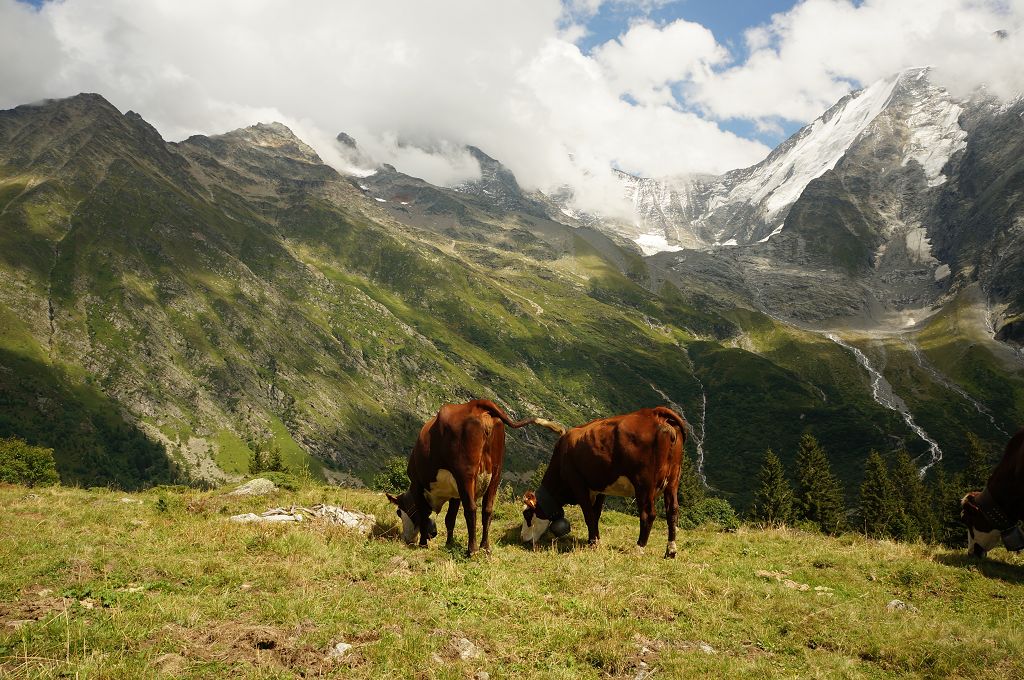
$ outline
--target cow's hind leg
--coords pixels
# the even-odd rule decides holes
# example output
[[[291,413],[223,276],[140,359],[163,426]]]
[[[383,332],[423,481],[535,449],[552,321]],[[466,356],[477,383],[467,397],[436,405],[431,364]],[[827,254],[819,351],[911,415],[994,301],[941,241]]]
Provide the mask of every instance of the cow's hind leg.
[[[459,492],[468,532],[467,557],[472,555],[477,551],[476,530],[477,511],[475,493],[475,480],[471,479],[467,485],[459,485]]]
[[[676,478],[675,483],[670,482],[666,487],[663,495],[668,527],[668,541],[665,556],[667,558],[676,558],[676,536],[679,506],[678,493],[678,478]]]
[[[639,511],[640,519],[640,532],[637,544],[641,548],[646,547],[649,537],[656,515],[655,508],[654,493],[648,489],[637,489],[636,500]]]
[[[483,498],[483,505],[481,513],[482,524],[481,549],[490,552],[489,533],[489,529],[493,513],[494,505],[500,481],[500,472],[492,478]]]
[[[446,547],[451,547],[454,543],[454,530],[457,519],[458,512],[460,504],[460,499],[454,498],[449,501],[447,511],[445,517],[445,523],[447,534]]]

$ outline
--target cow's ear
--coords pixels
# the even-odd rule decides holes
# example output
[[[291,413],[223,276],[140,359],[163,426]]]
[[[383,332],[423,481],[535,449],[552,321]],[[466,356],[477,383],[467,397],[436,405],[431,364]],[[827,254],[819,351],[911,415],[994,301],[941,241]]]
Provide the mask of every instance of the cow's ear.
[[[397,506],[399,506],[400,505],[399,500],[397,497],[391,494],[386,492],[385,494],[389,501]]]
[[[536,496],[533,491],[529,491],[524,494],[523,499],[524,504],[531,509],[536,509],[537,505],[537,500]]]

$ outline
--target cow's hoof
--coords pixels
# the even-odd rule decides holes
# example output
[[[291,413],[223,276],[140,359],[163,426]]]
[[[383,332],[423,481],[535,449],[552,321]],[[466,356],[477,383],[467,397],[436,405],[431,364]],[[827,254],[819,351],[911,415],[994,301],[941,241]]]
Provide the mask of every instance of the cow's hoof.
[[[674,542],[670,542],[667,547],[664,558],[669,559],[674,559],[677,553],[676,546]]]
[[[591,548],[598,548],[600,545],[600,539],[592,539],[588,541],[588,547]]]

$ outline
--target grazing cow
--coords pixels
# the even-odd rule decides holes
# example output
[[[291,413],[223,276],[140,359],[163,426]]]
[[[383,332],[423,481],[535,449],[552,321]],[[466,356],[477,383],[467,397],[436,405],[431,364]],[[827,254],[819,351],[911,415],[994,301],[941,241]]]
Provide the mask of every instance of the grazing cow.
[[[1018,551],[1024,548],[1024,535],[1019,524],[1024,518],[1024,428],[1009,441],[1002,458],[989,478],[983,490],[970,492],[961,500],[961,518],[968,526],[968,552],[981,558],[1001,541],[1008,551]]]
[[[537,417],[513,422],[502,409],[490,400],[475,400],[462,404],[446,404],[421,429],[408,462],[409,489],[398,497],[387,494],[388,499],[397,506],[397,513],[403,522],[402,538],[411,545],[419,531],[419,544],[422,548],[438,533],[431,514],[439,512],[444,503],[449,503],[445,519],[448,545],[452,544],[455,523],[460,503],[463,507],[468,530],[467,556],[476,552],[476,522],[477,500],[483,499],[481,548],[490,551],[489,528],[503,464],[505,438],[504,425],[515,428],[536,424],[562,435],[565,429],[555,423]]]
[[[668,524],[668,542],[665,557],[674,558],[676,554],[675,538],[678,509],[678,489],[683,451],[688,425],[682,417],[667,407],[640,409],[630,414],[601,419],[571,429],[560,438],[538,489],[524,495],[522,541],[535,543],[549,528],[557,537],[569,532],[568,522],[564,518],[563,505],[580,504],[587,525],[589,542],[593,546],[599,542],[599,521],[605,496],[611,495],[635,498],[640,512],[640,532],[637,545],[645,548],[655,517],[655,495],[663,492]]]

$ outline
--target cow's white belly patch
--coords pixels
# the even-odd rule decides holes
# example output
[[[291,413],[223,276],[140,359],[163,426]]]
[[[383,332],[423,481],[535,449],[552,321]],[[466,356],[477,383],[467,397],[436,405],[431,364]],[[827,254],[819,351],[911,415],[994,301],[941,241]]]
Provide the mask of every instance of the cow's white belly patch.
[[[443,469],[439,469],[435,481],[431,483],[429,489],[424,492],[426,499],[434,512],[439,512],[442,506],[450,499],[459,497],[458,487],[454,478],[450,471]]]
[[[480,472],[477,477],[477,480],[475,492],[477,499],[482,498],[489,485],[492,478],[491,474],[487,472]]]
[[[434,512],[439,512],[443,505],[451,499],[460,497],[457,484],[451,472],[445,469],[439,469],[435,480],[423,494]],[[490,483],[492,476],[489,472],[482,472],[477,475],[475,494],[477,499],[482,498]]]
[[[610,485],[603,490],[596,492],[598,493],[610,496],[635,497],[635,490],[633,484],[624,476],[620,476]]]

